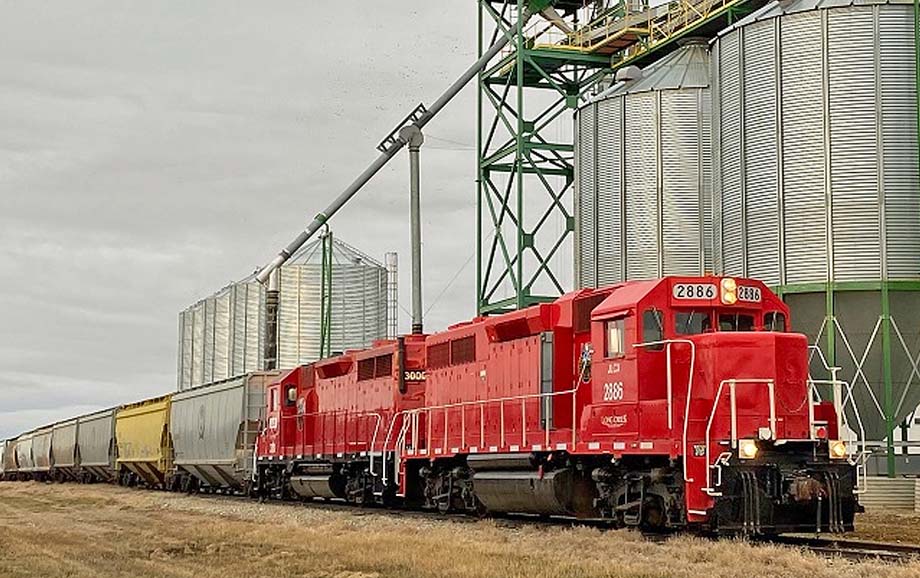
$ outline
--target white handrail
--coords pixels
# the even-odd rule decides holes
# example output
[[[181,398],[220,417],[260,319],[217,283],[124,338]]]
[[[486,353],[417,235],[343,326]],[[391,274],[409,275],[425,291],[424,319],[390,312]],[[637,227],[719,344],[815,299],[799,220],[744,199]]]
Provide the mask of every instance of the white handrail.
[[[737,447],[737,415],[735,386],[739,384],[754,384],[761,383],[767,385],[770,395],[770,419],[771,439],[776,440],[775,391],[773,379],[766,379],[748,378],[744,379],[729,379],[721,381],[714,399],[706,430],[706,449],[705,453],[706,469],[706,486],[700,489],[709,496],[722,495],[715,491],[711,484],[711,469],[714,464],[710,463],[711,429],[715,415],[721,400],[724,386],[729,385],[731,405],[731,448]]]
[[[689,375],[682,432],[683,472],[683,477],[685,482],[691,482],[694,480],[688,478],[688,472],[687,459],[689,455],[687,451],[688,443],[688,429],[690,410],[690,403],[692,396],[695,371],[696,349],[696,345],[692,340],[686,339],[672,339],[660,341],[635,344],[634,347],[644,347],[662,344],[668,344],[668,353],[670,354],[670,343],[681,343],[690,345],[691,351],[691,358],[689,370]],[[672,388],[670,366],[670,356],[668,354],[668,364],[669,368],[667,389],[668,393],[668,412],[669,430],[671,429],[672,415]]]
[[[287,420],[296,419],[302,419],[310,417],[320,417],[324,418],[330,416],[344,415],[347,422],[348,416],[357,417],[376,417],[376,423],[369,450],[370,462],[369,466],[373,476],[374,462],[374,450],[383,419],[381,414],[377,412],[363,412],[353,413],[346,410],[335,410],[337,411],[325,412],[301,413],[284,416],[280,416],[279,427]],[[306,432],[305,426],[304,429],[297,430],[301,432],[301,442],[304,439]]]
[[[854,490],[854,494],[860,494],[866,491],[868,484],[868,475],[866,464],[869,453],[866,440],[864,425],[858,408],[853,397],[853,385],[836,377],[841,368],[829,366],[828,362],[821,349],[816,345],[808,346],[811,351],[817,354],[825,370],[831,373],[832,380],[816,380],[809,378],[812,393],[817,393],[816,385],[832,385],[836,415],[838,422],[838,436],[842,436],[844,428],[859,436],[855,443],[859,450],[850,455],[849,462],[857,467],[857,486]],[[851,409],[857,422],[858,434],[850,426],[846,413],[846,407],[849,401],[853,401]],[[842,392],[842,388],[846,388],[846,397]]]
[[[407,416],[416,416],[425,412],[430,429],[431,415],[433,411],[443,410],[445,414],[445,450],[447,437],[447,422],[448,410],[459,408],[478,407],[484,408],[485,405],[498,403],[502,417],[502,438],[505,438],[504,427],[504,404],[513,401],[521,401],[523,405],[527,400],[534,399],[548,400],[556,396],[572,395],[573,403],[572,444],[573,450],[577,441],[577,428],[574,422],[575,408],[577,401],[577,394],[581,385],[584,381],[585,369],[590,367],[591,357],[586,357],[583,349],[583,365],[573,388],[568,390],[533,394],[524,394],[506,397],[464,401],[404,410],[394,415],[385,437],[382,450],[384,455],[392,437],[394,426],[398,417],[402,416],[404,425],[394,440],[394,450],[406,434],[409,423]],[[550,422],[548,414],[544,421],[545,439],[549,441]],[[467,447],[465,436],[465,411],[460,415],[463,422],[464,430],[461,436],[461,444]],[[430,454],[432,441],[430,434],[426,440],[426,451]],[[522,425],[522,436],[526,436],[526,417],[521,418],[525,421]],[[388,477],[384,467],[383,483],[387,483]],[[418,422],[413,418],[412,424],[416,427]],[[480,437],[484,436],[481,430]],[[396,455],[397,464],[399,458]]]

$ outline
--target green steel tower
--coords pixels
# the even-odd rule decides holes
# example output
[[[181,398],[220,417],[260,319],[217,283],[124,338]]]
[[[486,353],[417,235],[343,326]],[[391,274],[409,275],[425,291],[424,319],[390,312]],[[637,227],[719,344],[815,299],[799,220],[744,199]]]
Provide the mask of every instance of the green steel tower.
[[[619,68],[630,65],[645,66],[675,48],[679,39],[689,36],[711,37],[739,16],[765,4],[765,0],[683,0],[652,8],[646,0],[479,0],[479,56],[501,36],[510,33],[512,41],[479,72],[477,172],[478,200],[477,237],[478,248],[477,309],[483,315],[521,308],[552,299],[565,291],[565,279],[560,268],[560,256],[571,254],[574,229],[573,191],[575,182],[573,111]]]

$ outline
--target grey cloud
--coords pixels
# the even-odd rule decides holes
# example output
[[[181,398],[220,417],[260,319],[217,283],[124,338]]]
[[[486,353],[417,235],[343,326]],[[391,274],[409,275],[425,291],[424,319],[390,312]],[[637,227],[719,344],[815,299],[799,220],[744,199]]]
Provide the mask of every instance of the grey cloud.
[[[0,12],[0,332],[0,437],[71,415],[171,390],[175,385],[176,314],[188,304],[249,273],[277,252],[375,156],[374,146],[419,101],[431,102],[475,57],[476,19],[474,2],[316,2],[230,3],[216,0],[180,4],[58,1],[47,3],[5,3]],[[428,129],[433,137],[423,153],[426,290],[428,304],[445,291],[428,318],[431,330],[473,315],[475,270],[472,263],[446,292],[447,283],[467,261],[475,246],[475,89],[469,88]],[[400,251],[402,302],[408,304],[407,160],[400,156],[332,223],[339,237],[380,259],[386,250]]]

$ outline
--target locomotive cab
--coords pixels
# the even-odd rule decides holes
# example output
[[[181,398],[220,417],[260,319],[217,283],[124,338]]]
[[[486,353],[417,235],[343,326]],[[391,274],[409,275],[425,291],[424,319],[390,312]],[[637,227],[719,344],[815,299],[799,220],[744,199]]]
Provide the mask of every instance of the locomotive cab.
[[[582,429],[593,439],[609,440],[616,460],[639,482],[599,483],[600,509],[611,514],[626,509],[635,520],[649,521],[642,507],[656,510],[652,523],[664,526],[695,525],[723,532],[845,531],[852,528],[857,480],[845,443],[840,441],[839,407],[814,401],[808,373],[808,345],[805,336],[788,332],[788,307],[759,281],[706,277],[633,282],[619,286],[592,312],[592,361],[591,400],[582,413]],[[621,475],[606,470],[595,475],[602,479]]]

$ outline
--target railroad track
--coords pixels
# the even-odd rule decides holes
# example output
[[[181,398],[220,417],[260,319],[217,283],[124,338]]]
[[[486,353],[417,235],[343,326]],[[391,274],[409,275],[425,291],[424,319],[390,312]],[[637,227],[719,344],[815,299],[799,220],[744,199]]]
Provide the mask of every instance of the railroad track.
[[[920,561],[920,546],[895,543],[888,543],[852,540],[832,537],[822,538],[795,536],[778,536],[764,539],[764,542],[800,548],[818,554],[830,557],[838,557],[855,561],[870,560],[879,560],[889,562],[901,562]]]
[[[841,558],[856,561],[876,560],[894,563],[920,561],[920,545],[914,545],[853,540],[833,537],[824,538],[794,535],[758,537],[751,540],[752,544],[773,544],[797,548],[832,558]],[[301,501],[271,500],[267,503],[285,504],[313,509],[337,511],[347,510],[357,516],[382,515],[396,518],[435,519],[460,524],[478,523],[482,518],[460,513],[443,514],[428,511],[375,507],[360,507],[336,501]],[[520,514],[491,515],[487,518],[500,527],[515,529],[527,526],[576,526],[602,529],[616,529],[610,520],[578,519],[560,516],[543,516]],[[210,493],[194,494],[201,498],[252,503],[251,499],[238,495]],[[653,543],[666,543],[674,534],[669,533],[653,534],[643,533],[643,539]],[[716,536],[708,536],[714,540],[723,539]]]

